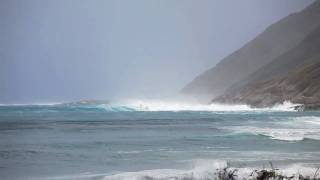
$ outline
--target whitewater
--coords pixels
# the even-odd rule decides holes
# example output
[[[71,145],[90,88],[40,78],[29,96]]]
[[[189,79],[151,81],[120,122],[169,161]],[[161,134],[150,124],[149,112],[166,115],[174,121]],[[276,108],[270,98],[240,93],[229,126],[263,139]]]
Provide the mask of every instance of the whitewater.
[[[288,102],[270,108],[258,109],[245,105],[238,105],[204,104],[176,101],[146,100],[129,100],[118,102],[92,102],[29,104],[0,105],[0,179],[99,179],[103,180],[126,179],[180,179],[193,177],[197,179],[215,178],[218,169],[228,166],[239,169],[239,176],[247,178],[253,170],[258,168],[267,167],[270,161],[285,174],[290,175],[300,173],[311,175],[320,164],[320,112],[298,112],[294,110],[295,104]]]

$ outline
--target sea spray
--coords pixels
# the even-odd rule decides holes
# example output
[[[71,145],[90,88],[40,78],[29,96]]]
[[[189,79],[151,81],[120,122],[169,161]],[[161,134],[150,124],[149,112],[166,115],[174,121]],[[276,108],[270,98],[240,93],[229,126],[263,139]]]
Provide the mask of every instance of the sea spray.
[[[216,104],[218,103],[207,104],[193,103],[185,101],[172,101],[152,100],[130,100],[120,103],[116,103],[113,105],[120,107],[124,106],[137,111],[175,111],[173,112],[182,111],[197,111],[220,112],[244,112],[257,111],[255,112],[264,111],[264,112],[271,111],[295,111],[294,108],[296,105],[286,101],[282,104],[279,104],[269,108],[254,108],[244,104],[236,104],[232,105],[224,104]]]

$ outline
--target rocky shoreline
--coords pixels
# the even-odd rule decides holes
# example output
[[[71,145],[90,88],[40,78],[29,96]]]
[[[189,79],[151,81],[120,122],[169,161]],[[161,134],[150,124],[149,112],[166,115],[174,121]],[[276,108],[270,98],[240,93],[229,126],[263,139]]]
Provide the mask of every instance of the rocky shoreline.
[[[269,80],[254,82],[250,83],[246,86],[240,89],[232,90],[212,100],[212,102],[228,104],[247,104],[253,107],[260,108],[271,107],[277,104],[281,104],[286,101],[290,101],[294,104],[300,104],[294,108],[299,111],[303,111],[320,110],[320,63],[314,63],[312,64],[306,65],[299,69],[289,73],[287,75],[273,78]]]

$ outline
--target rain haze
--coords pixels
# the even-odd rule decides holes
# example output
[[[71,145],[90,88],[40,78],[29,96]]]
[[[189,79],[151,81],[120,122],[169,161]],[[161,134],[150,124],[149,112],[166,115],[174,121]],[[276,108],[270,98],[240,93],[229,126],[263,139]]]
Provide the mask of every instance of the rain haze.
[[[0,103],[24,103],[70,101],[82,99],[111,99],[171,96],[178,93],[183,86],[192,80],[195,76],[216,64],[220,60],[240,47],[263,31],[266,27],[291,13],[301,10],[314,1],[308,0],[244,0],[240,1],[228,0],[134,0],[108,0],[104,1],[92,0],[88,1],[82,0],[57,0],[53,1],[45,0],[0,0],[0,7]]]
[[[320,11],[320,0],[79,0],[0,0],[0,180],[75,180],[204,180],[278,180],[283,179],[320,180]]]

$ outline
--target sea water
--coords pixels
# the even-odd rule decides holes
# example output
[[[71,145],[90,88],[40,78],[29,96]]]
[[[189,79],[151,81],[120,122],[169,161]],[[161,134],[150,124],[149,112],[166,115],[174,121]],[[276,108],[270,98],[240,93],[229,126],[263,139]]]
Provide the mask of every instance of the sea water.
[[[153,179],[169,179],[193,177],[200,179],[215,176],[215,170],[228,166],[241,169],[241,176],[247,176],[253,169],[267,167],[271,161],[275,168],[280,168],[286,173],[312,173],[320,164],[320,112],[294,112],[290,103],[269,109],[253,109],[244,105],[233,106],[211,105],[198,105],[171,103],[170,104],[155,102],[150,103],[136,102],[124,104],[85,104],[81,103],[42,105],[0,105],[0,179],[4,180],[27,179]]]

